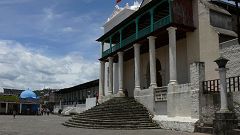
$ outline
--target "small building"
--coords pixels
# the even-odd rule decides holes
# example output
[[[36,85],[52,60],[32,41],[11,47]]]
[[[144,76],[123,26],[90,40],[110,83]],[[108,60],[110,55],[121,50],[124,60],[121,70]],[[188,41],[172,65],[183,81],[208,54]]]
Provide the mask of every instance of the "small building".
[[[96,96],[98,95],[99,83],[99,79],[88,82],[75,86],[68,88],[61,89],[55,92],[57,97],[59,97],[59,104],[54,106],[54,112],[57,113],[59,109],[63,110],[62,113],[64,114],[66,109],[67,110],[69,111],[65,114],[69,114],[71,110],[76,113],[77,113],[81,112],[87,108],[91,107],[96,105]]]
[[[12,114],[14,109],[18,114],[27,115],[34,115],[38,113],[38,109],[40,108],[40,104],[39,99],[33,91],[29,90],[25,90],[20,93],[20,96],[15,95],[11,94],[1,94],[0,97],[0,114]]]

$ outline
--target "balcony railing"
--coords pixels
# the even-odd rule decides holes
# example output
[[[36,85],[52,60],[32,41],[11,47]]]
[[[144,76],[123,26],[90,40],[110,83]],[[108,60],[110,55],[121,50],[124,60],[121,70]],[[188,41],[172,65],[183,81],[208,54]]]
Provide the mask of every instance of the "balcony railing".
[[[111,51],[112,53],[111,48],[110,48],[106,50],[102,53],[102,57],[104,57],[111,53]]]
[[[171,21],[170,22],[171,18],[170,15],[167,16],[161,19],[154,23],[154,30],[156,30],[170,23]]]
[[[206,81],[203,82],[203,93],[205,94],[214,93],[218,93],[220,90],[220,80],[218,79],[214,80],[210,80]],[[235,76],[237,77],[233,77],[227,78],[226,83],[227,81],[227,91],[229,92],[233,92],[240,91],[240,76]]]
[[[136,38],[136,33],[133,34],[122,41],[122,46],[125,46],[129,44],[135,40]]]
[[[138,32],[138,36],[137,33],[135,33],[126,38],[127,39],[122,40],[121,44],[119,43],[111,47],[113,48],[111,50],[110,48],[104,51],[103,50],[102,57],[104,57],[110,54],[110,53],[118,51],[120,48],[132,43],[137,40],[146,36],[151,33],[151,26],[148,26],[142,29]],[[169,15],[165,17],[160,19],[161,20],[156,21],[153,25],[154,30],[156,30],[165,26],[170,23],[171,23],[171,16]]]
[[[112,52],[116,51],[117,50],[120,48],[120,43],[117,44],[112,47]]]

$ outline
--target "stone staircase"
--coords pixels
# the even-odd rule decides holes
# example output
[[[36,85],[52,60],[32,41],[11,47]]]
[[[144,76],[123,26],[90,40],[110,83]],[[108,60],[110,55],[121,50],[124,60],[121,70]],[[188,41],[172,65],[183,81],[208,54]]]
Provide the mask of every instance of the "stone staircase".
[[[145,107],[141,104],[137,102],[132,98],[124,98],[116,97],[114,98],[109,100],[101,104],[72,117],[70,120],[69,120],[62,124],[69,127],[85,128],[104,129],[146,129],[159,128],[157,124],[152,120],[152,116]]]

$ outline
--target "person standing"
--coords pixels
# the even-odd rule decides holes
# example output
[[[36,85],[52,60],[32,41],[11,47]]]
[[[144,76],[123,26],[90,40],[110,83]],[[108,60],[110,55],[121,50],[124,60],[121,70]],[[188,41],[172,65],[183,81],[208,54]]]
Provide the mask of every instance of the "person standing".
[[[16,110],[14,108],[13,110],[13,118],[15,119],[16,114]]]

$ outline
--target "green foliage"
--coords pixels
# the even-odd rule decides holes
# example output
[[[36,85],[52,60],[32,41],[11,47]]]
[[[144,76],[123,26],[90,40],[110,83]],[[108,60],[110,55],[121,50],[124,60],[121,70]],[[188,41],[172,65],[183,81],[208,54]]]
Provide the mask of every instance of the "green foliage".
[[[0,95],[0,101],[9,102],[19,102],[19,98],[17,96],[11,95]]]

